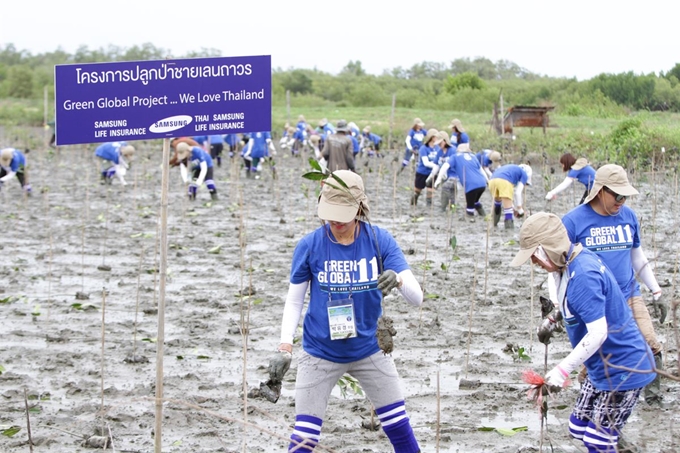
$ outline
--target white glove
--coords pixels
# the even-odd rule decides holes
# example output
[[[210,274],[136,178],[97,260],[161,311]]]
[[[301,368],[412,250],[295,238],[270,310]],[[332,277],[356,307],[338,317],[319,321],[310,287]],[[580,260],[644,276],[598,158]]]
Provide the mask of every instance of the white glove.
[[[548,192],[545,197],[546,200],[550,201],[556,198],[556,197],[552,192]]]
[[[552,387],[563,388],[565,387],[566,380],[569,374],[558,365],[553,368],[545,377],[546,384]]]

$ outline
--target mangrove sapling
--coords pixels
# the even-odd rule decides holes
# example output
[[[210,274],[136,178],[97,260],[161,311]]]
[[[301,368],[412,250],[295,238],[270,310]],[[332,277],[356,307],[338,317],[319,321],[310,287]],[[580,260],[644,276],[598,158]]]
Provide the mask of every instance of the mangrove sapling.
[[[33,451],[33,442],[32,438],[31,429],[30,419],[28,403],[27,391],[24,387],[24,398],[26,418],[27,428],[28,441],[29,447],[29,451],[32,453]]]

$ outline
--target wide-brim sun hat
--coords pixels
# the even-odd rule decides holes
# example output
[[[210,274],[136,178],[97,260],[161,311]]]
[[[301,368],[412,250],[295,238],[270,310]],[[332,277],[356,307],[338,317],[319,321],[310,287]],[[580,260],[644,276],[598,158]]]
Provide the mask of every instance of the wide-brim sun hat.
[[[452,146],[450,138],[447,132],[445,131],[439,131],[438,136],[438,137],[450,147]]]
[[[179,159],[182,160],[187,157],[188,157],[191,152],[191,146],[186,143],[182,142],[178,144],[177,144],[176,148],[177,154]]]
[[[462,143],[457,146],[457,151],[461,153],[466,152],[470,152],[470,147],[468,143]]]
[[[317,215],[323,220],[344,223],[348,223],[360,215],[361,208],[361,215],[368,216],[369,210],[368,199],[365,193],[363,181],[359,175],[349,170],[337,170],[330,175],[327,179],[322,182],[322,187],[318,202]]]
[[[543,212],[539,212],[528,217],[523,223],[520,229],[519,240],[520,250],[510,263],[510,267],[516,267],[521,265],[529,260],[539,246],[543,247],[549,257],[555,264],[560,265],[567,259],[563,256],[568,252],[570,245],[570,241],[566,230],[560,218],[555,214]],[[559,259],[562,255],[563,259]]]
[[[606,164],[599,168],[596,172],[593,185],[587,197],[584,201],[585,205],[594,199],[600,191],[605,186],[617,194],[622,195],[626,197],[639,194],[639,192],[629,183],[626,172],[621,166],[613,164]]]
[[[0,162],[3,166],[7,166],[10,164],[13,157],[13,150],[9,148],[5,148],[7,149],[3,149],[0,153]]]
[[[582,157],[578,158],[572,166],[571,169],[576,170],[580,170],[589,165],[589,163],[587,159]]]
[[[454,127],[460,132],[465,132],[465,130],[463,127],[462,122],[458,119],[453,119],[451,122],[450,126],[452,130]]]
[[[519,166],[527,175],[527,183],[528,185],[532,185],[532,177],[533,171],[531,167],[529,165],[525,164],[520,164]]]
[[[496,163],[500,162],[502,158],[502,156],[500,152],[496,151],[491,151],[488,156],[490,161]]]
[[[416,125],[422,127],[424,127],[425,123],[419,118],[415,118],[414,121],[414,126]]]
[[[365,133],[369,133],[371,132],[371,128],[370,126],[366,126],[363,128],[363,132]]]
[[[349,130],[348,123],[344,120],[339,120],[336,125],[336,132],[349,132]]]
[[[437,129],[431,128],[433,129],[428,129],[428,130],[425,137],[422,142],[422,144],[427,145],[429,142],[433,137],[437,137],[439,132]]]
[[[121,154],[124,156],[129,158],[133,156],[135,152],[135,148],[131,145],[126,145],[122,147],[121,148]]]

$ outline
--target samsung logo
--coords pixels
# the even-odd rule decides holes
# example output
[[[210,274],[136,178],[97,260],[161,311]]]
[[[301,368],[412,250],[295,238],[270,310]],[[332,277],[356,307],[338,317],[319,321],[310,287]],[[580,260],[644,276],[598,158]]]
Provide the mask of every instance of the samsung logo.
[[[155,122],[149,127],[149,131],[155,133],[164,133],[174,131],[182,128],[188,125],[192,122],[192,117],[188,115],[178,115],[162,119]]]

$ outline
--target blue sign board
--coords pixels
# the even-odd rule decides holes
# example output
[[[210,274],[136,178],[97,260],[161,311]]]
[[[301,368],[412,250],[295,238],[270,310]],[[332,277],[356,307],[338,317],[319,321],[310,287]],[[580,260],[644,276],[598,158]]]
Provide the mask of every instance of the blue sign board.
[[[55,65],[55,89],[56,107],[55,128],[57,145],[164,138],[186,136],[217,135],[271,130],[271,56],[248,56],[244,57],[226,57],[59,65]]]

